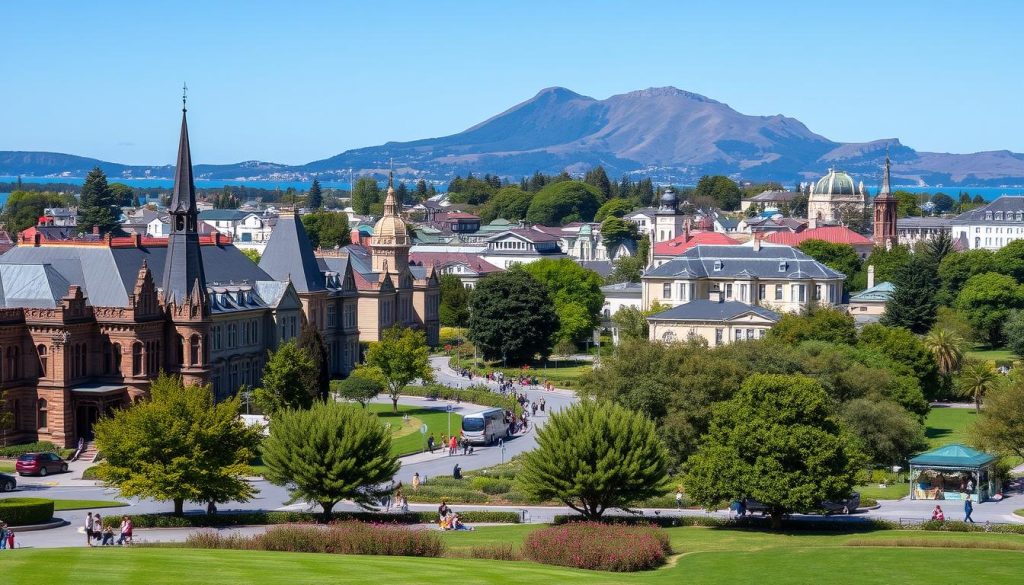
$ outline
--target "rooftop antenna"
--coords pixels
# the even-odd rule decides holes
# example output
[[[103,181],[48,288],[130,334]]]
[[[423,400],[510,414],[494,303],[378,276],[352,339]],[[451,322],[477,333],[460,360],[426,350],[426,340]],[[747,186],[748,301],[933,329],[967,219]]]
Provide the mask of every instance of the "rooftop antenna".
[[[187,92],[188,88],[187,87],[187,83],[183,82],[182,95],[183,108],[183,112],[187,112]]]

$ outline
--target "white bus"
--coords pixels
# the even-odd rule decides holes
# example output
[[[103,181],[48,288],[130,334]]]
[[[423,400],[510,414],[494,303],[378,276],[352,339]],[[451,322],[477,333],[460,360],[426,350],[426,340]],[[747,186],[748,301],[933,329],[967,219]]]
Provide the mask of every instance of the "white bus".
[[[471,444],[492,444],[500,438],[506,437],[508,428],[505,422],[505,411],[501,408],[491,408],[476,413],[472,413],[464,416],[462,422],[462,434]]]

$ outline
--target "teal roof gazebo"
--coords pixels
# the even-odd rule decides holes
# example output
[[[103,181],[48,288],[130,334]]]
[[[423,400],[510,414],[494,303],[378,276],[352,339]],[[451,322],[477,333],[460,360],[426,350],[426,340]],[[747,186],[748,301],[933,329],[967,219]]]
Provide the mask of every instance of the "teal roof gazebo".
[[[911,499],[948,500],[957,500],[970,499],[981,503],[995,494],[992,469],[998,457],[955,442],[926,452],[910,459]]]

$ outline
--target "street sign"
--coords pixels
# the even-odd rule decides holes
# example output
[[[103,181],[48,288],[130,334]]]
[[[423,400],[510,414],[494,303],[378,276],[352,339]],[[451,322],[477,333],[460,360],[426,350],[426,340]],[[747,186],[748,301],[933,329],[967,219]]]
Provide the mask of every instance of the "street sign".
[[[421,435],[422,434],[426,435],[428,431],[428,427],[427,424],[422,424],[420,428]]]
[[[453,411],[453,407],[451,404],[447,404],[446,407],[446,411],[450,413],[451,412]]]

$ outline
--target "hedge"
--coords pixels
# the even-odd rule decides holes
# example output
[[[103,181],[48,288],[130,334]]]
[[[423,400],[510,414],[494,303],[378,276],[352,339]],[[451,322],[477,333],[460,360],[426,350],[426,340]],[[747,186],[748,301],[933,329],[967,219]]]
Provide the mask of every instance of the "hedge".
[[[22,526],[46,523],[52,519],[54,510],[54,500],[38,498],[8,498],[0,500],[0,519],[12,526]]]
[[[402,391],[403,395],[422,397],[445,400],[466,402],[483,406],[498,407],[508,410],[514,409],[516,413],[521,413],[521,405],[511,398],[489,390],[486,386],[479,385],[464,389],[459,389],[437,384],[429,384],[425,386],[405,386]]]
[[[14,458],[26,453],[43,452],[49,452],[60,453],[61,451],[56,445],[48,441],[39,441],[37,442],[21,444],[4,447],[0,447],[0,457],[9,457]]]
[[[247,525],[269,525],[295,523],[310,523],[317,522],[322,518],[321,514],[308,512],[249,511],[245,512],[228,512],[211,515],[204,514],[177,516],[169,514],[152,514],[130,515],[135,528],[179,528],[202,527],[221,527]],[[367,512],[335,512],[332,519],[337,522],[354,520],[375,523],[412,524],[435,523],[438,519],[436,512],[381,513]],[[518,513],[499,511],[465,511],[458,514],[465,523],[519,523],[521,519]],[[104,517],[104,525],[119,526],[120,517]]]
[[[968,523],[957,521],[927,521],[914,524],[902,524],[898,522],[884,519],[864,518],[847,519],[822,517],[810,519],[787,519],[783,521],[783,529],[796,531],[845,532],[858,532],[882,530],[937,531],[954,532],[990,532],[1024,534],[1024,524],[1007,524],[991,525]],[[748,516],[736,519],[716,516],[701,516],[693,515],[679,516],[641,515],[623,516],[603,516],[601,522],[615,524],[652,524],[665,528],[687,526],[745,528],[765,530],[770,528],[770,518],[759,516]],[[581,515],[555,515],[552,524],[559,525],[583,520]]]

